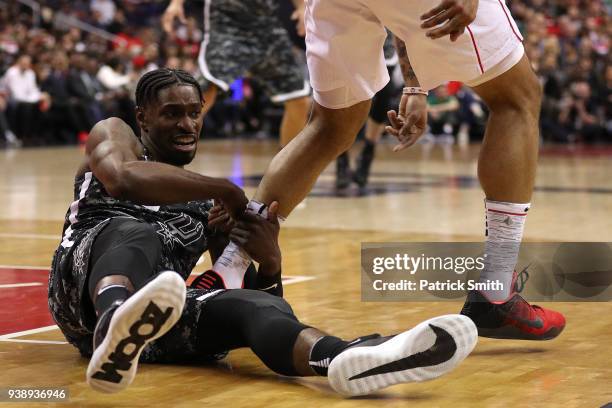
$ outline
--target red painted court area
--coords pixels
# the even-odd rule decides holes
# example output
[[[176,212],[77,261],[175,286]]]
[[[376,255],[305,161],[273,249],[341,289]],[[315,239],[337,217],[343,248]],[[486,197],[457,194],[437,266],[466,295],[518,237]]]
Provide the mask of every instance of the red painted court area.
[[[0,268],[0,335],[3,335],[53,325],[54,322],[48,310],[47,297],[47,288],[49,271],[45,269],[26,269]]]
[[[47,298],[49,270],[45,269],[26,269],[6,267],[0,267],[0,336],[47,326],[55,324],[48,310]],[[284,284],[298,283],[301,277],[283,277]],[[187,284],[191,283],[195,276],[189,276]]]
[[[17,332],[39,328],[55,324],[49,312],[47,298],[49,270],[43,269],[23,269],[0,267],[0,336]],[[190,277],[189,282],[194,278]]]

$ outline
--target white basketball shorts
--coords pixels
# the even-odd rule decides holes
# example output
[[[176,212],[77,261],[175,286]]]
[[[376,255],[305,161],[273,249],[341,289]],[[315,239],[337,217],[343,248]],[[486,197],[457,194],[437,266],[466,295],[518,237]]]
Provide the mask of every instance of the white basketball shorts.
[[[306,38],[308,67],[315,100],[324,107],[335,109],[344,108],[369,99],[385,85],[389,79],[383,53],[383,45],[386,35],[385,26],[405,42],[410,62],[422,87],[429,90],[448,81],[460,81],[472,86],[480,84],[502,74],[516,64],[523,56],[522,37],[506,5],[504,0],[480,0],[476,18],[455,42],[451,42],[448,36],[434,40],[427,38],[424,29],[420,28],[420,16],[438,4],[441,0],[306,0]]]

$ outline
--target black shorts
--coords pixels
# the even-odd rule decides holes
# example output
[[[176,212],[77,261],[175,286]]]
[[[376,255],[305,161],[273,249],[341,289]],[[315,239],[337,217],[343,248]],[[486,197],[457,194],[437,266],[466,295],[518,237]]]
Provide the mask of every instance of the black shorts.
[[[214,290],[188,288],[182,316],[172,329],[163,336],[148,344],[141,353],[140,361],[147,363],[177,363],[213,360],[225,355],[229,350],[247,346],[246,340],[241,331],[241,325],[229,320],[226,312],[206,313],[206,305],[219,297],[223,303],[218,309],[229,310],[224,306],[229,304],[234,311],[234,317],[249,314],[247,310],[273,308],[287,315],[293,316],[293,312],[288,304],[282,299],[260,291],[246,289],[226,290]],[[96,321],[96,315],[87,290],[88,278],[91,272],[90,261],[103,254],[108,242],[116,242],[130,225],[141,223],[141,221],[127,218],[110,219],[83,233],[79,239],[75,239],[75,245],[68,248],[59,247],[54,258],[49,281],[49,304],[51,315],[68,341],[76,347],[83,356],[90,357],[93,352],[93,332]],[[159,255],[151,257],[159,260],[159,264],[152,269],[153,276],[169,268],[167,257]],[[143,251],[161,251],[158,245],[153,248],[142,248]]]
[[[310,92],[310,87],[305,77],[304,65],[296,54],[288,33],[283,27],[282,23],[276,15],[248,15],[244,18],[220,12],[213,3],[208,6],[205,21],[205,36],[201,46],[198,61],[204,86],[211,82],[224,91],[228,91],[232,82],[248,73],[257,79],[273,102],[281,103],[293,99],[308,96]]]
[[[96,244],[106,247],[109,241],[121,238],[126,226],[133,224],[147,224],[139,220],[127,217],[119,217],[106,220],[85,231],[76,231],[73,235],[74,245],[67,247],[60,246],[56,252],[50,273],[48,301],[51,315],[68,341],[76,347],[83,356],[92,356],[92,348],[93,332],[97,318],[87,289],[89,276],[91,272],[91,259],[104,252],[96,249]],[[201,308],[204,303],[202,296],[208,295],[210,291],[189,288],[183,316],[177,324],[176,330],[184,334],[182,342],[177,338],[173,341],[181,343],[187,354],[190,349],[195,349],[195,340],[188,335],[190,326],[195,327],[199,317]],[[143,248],[142,251],[161,251],[154,259],[159,259],[151,272],[153,276],[165,270],[174,270],[167,254],[162,254],[161,245],[153,248]],[[144,361],[151,360],[150,356],[159,354],[158,346],[151,342],[140,357]],[[131,267],[127,261],[126,267]]]

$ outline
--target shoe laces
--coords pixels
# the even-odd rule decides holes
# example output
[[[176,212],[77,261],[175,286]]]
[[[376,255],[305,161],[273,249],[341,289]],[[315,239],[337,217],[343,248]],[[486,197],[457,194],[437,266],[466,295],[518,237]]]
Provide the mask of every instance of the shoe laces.
[[[514,296],[515,301],[513,303],[510,310],[511,313],[515,313],[519,315],[523,315],[529,319],[532,319],[539,314],[539,312],[542,308],[536,305],[531,305],[530,303],[517,293]]]
[[[526,283],[530,277],[528,269],[531,265],[530,263],[518,273],[514,285],[514,289],[517,294],[522,292],[526,285]],[[534,310],[536,314],[544,308],[537,305],[533,305],[526,301],[523,297],[519,295],[520,298],[529,308]]]
[[[525,288],[526,283],[530,276],[528,272],[528,268],[530,267],[531,263],[530,263],[517,274],[515,278],[514,287],[514,291],[517,293],[521,293],[524,288]]]

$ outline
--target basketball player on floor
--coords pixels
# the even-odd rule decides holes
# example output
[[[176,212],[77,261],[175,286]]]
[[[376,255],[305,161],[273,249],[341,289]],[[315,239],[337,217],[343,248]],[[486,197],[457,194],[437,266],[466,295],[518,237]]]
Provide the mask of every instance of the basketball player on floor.
[[[87,382],[99,392],[118,392],[133,382],[138,362],[161,363],[181,363],[212,359],[238,347],[249,347],[271,370],[289,376],[327,375],[332,388],[343,395],[362,395],[393,384],[432,379],[451,371],[471,352],[477,341],[476,327],[470,319],[461,315],[447,315],[428,320],[396,336],[371,335],[347,342],[299,322],[288,303],[282,299],[281,256],[278,244],[277,202],[266,208],[265,218],[247,212],[235,226],[228,223],[227,210],[236,211],[245,207],[247,202],[243,191],[227,180],[203,176],[183,169],[194,157],[203,120],[204,101],[198,82],[183,70],[158,69],[144,75],[137,84],[136,97],[140,139],[121,119],[113,118],[98,123],[92,130],[86,146],[86,155],[75,177],[75,200],[67,211],[62,240],[54,256],[49,283],[49,303],[51,314],[68,341],[90,360],[86,376]],[[260,265],[257,273],[251,265],[243,286],[254,289],[213,290],[206,275],[200,275],[186,290],[185,282],[203,251],[208,250],[213,261],[232,238]],[[225,206],[213,207],[211,199],[220,200]]]
[[[504,290],[470,292],[462,312],[474,320],[482,336],[499,338],[544,340],[556,337],[565,327],[565,318],[559,313],[529,304],[515,290],[517,256],[533,189],[538,151],[538,125],[541,95],[541,87],[524,52],[521,36],[503,0],[443,0],[439,6],[429,10],[432,2],[417,0],[307,0],[305,17],[307,58],[314,98],[313,109],[309,122],[299,135],[273,158],[254,197],[256,203],[280,202],[280,216],[287,216],[312,188],[318,176],[332,160],[351,146],[370,109],[371,99],[389,80],[382,49],[387,27],[394,33],[405,85],[398,112],[388,112],[391,125],[386,129],[400,140],[394,150],[398,151],[413,145],[425,130],[427,119],[426,91],[450,80],[461,81],[472,88],[488,106],[490,115],[478,163],[478,176],[486,197],[486,262],[480,281],[500,281]],[[244,252],[231,242],[211,271],[211,276],[221,275],[231,287],[239,283],[250,261]]]
[[[277,14],[278,0],[206,0],[204,8],[204,39],[201,45],[198,60],[201,74],[206,85],[205,98],[207,102],[205,111],[211,109],[220,90],[228,91],[232,82],[248,73],[254,76],[262,86],[273,102],[284,104],[284,112],[280,132],[280,144],[284,147],[305,125],[310,107],[310,87],[305,78],[303,67],[294,54],[289,36]],[[175,18],[185,21],[183,0],[171,0],[162,18],[162,26],[167,33],[172,33]],[[294,0],[299,27],[302,21],[304,5],[298,0]]]

